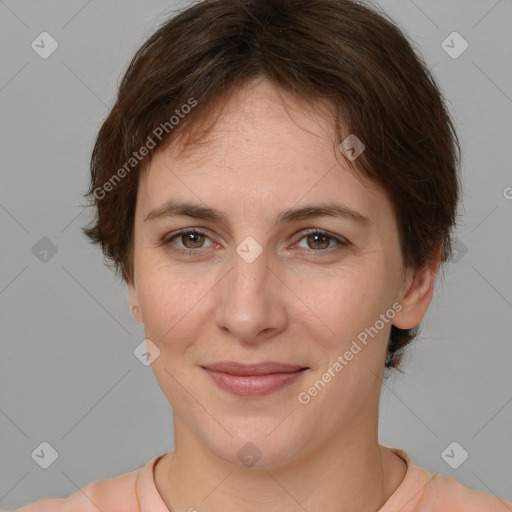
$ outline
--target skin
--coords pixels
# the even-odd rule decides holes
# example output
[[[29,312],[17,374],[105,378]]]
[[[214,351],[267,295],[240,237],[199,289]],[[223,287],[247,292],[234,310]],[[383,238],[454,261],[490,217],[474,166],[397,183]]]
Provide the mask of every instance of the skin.
[[[250,511],[378,511],[402,482],[407,468],[402,459],[378,443],[378,406],[391,321],[305,406],[296,397],[311,386],[351,344],[354,339],[397,302],[403,307],[391,322],[399,328],[412,328],[421,321],[431,300],[438,259],[417,272],[403,268],[396,220],[389,200],[378,185],[357,179],[333,144],[334,131],[323,103],[306,103],[262,79],[235,91],[205,140],[181,153],[176,142],[155,154],[139,182],[135,219],[133,279],[126,284],[134,317],[144,325],[146,335],[161,351],[152,366],[156,379],[173,410],[175,448],[159,460],[154,470],[156,487],[169,510]],[[294,384],[264,397],[236,397],[216,386],[200,365],[227,360],[246,362],[278,361],[310,368]],[[276,217],[285,209],[327,202],[343,205],[369,218],[366,226],[347,218],[319,217],[276,225]],[[187,217],[167,217],[144,222],[147,215],[170,199],[188,201],[223,211],[229,224]],[[235,249],[248,235],[254,238],[264,251],[250,264]],[[255,466],[246,467],[236,454],[249,441],[262,453]],[[202,228],[207,234],[191,240],[189,236],[168,237],[182,228]],[[303,232],[310,227],[323,230],[349,244],[340,246],[335,238],[316,238]],[[171,248],[196,250],[193,255],[180,255]]]

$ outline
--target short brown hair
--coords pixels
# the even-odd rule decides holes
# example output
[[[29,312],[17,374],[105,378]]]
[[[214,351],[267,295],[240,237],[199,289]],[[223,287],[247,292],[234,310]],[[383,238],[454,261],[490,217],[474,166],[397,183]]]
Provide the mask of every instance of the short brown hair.
[[[192,5],[165,22],[137,51],[120,84],[116,102],[98,133],[91,160],[91,183],[87,194],[96,210],[94,225],[82,229],[90,240],[100,245],[106,258],[127,282],[133,278],[133,245],[134,217],[139,176],[154,152],[170,141],[178,132],[189,133],[200,115],[208,111],[214,101],[254,78],[263,77],[306,100],[325,99],[332,105],[339,142],[352,133],[365,144],[365,150],[353,164],[360,173],[383,187],[391,202],[397,217],[404,268],[420,269],[429,261],[436,248],[442,247],[442,262],[451,256],[451,232],[455,222],[459,190],[458,168],[460,152],[457,136],[441,93],[426,65],[406,37],[386,15],[360,2],[349,0],[205,0]],[[388,368],[398,368],[405,346],[418,334],[418,328],[403,330],[392,326],[386,362]],[[179,125],[173,122],[179,115]]]

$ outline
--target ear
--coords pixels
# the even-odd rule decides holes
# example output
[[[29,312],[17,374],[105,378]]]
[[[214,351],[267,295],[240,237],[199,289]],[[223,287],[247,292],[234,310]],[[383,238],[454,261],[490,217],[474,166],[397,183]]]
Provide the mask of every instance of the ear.
[[[143,323],[138,297],[133,278],[131,280],[126,282],[127,290],[131,313],[134,319],[142,323]]]
[[[401,329],[411,329],[417,326],[423,319],[431,302],[434,290],[435,278],[441,262],[441,257],[442,245],[440,244],[433,252],[431,257],[424,267],[420,269],[408,271],[404,284],[399,302],[403,307],[396,315],[392,324]]]

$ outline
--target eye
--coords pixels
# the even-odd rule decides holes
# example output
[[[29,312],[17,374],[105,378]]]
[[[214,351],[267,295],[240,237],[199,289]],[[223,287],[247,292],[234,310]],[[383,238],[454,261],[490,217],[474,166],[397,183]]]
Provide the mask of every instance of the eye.
[[[167,236],[162,240],[161,244],[170,247],[170,249],[176,252],[189,255],[197,254],[202,251],[200,250],[215,244],[205,245],[205,240],[210,240],[205,232],[197,227],[192,229],[185,229]],[[348,241],[342,238],[333,235],[328,232],[313,228],[304,233],[299,242],[306,239],[307,249],[317,253],[331,252],[332,249],[338,246],[345,247],[349,245]],[[174,241],[176,240],[184,246],[181,247]]]
[[[199,250],[204,248],[204,240],[207,239],[206,233],[199,229],[195,228],[191,229],[183,230],[177,233],[174,233],[164,238],[161,244],[170,246],[172,250],[186,254],[190,254],[199,252]],[[176,243],[172,242],[176,239],[184,245],[184,248],[179,247],[172,247]]]
[[[349,245],[349,242],[342,238],[333,235],[325,231],[317,229],[311,229],[306,232],[299,241],[305,240],[307,245],[306,249],[310,249],[316,252],[330,252],[331,249],[337,246],[345,247]],[[335,241],[334,245],[330,244]]]

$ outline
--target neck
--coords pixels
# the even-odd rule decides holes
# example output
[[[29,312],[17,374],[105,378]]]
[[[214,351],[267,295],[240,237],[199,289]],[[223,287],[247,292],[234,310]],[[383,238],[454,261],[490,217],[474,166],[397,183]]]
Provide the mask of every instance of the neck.
[[[155,484],[164,502],[171,512],[184,510],[237,512],[296,511],[301,508],[310,512],[346,512],[355,510],[378,511],[400,484],[405,474],[406,464],[397,456],[377,443],[377,424],[373,425],[374,435],[369,435],[368,429],[351,429],[321,445],[314,445],[309,452],[304,452],[291,463],[263,470],[255,466],[251,468],[236,466],[220,459],[210,451],[175,417],[175,449],[161,458],[155,469]]]

